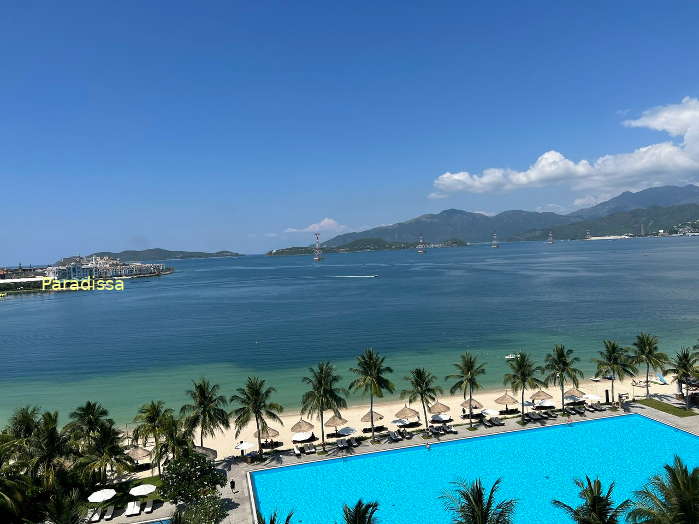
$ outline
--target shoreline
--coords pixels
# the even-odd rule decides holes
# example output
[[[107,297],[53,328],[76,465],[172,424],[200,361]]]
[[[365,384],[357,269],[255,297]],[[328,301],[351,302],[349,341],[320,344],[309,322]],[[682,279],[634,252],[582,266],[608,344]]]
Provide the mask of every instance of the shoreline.
[[[15,295],[35,293],[48,293],[66,291],[85,291],[81,289],[74,290],[70,289],[42,289],[42,287],[33,287],[26,289],[16,289],[0,290],[0,294],[11,295]],[[139,275],[129,275],[117,277],[106,277],[101,280],[114,280],[112,281],[142,278],[148,278],[159,277],[169,275],[175,272],[175,268],[171,267],[159,273],[154,273]],[[27,284],[42,283],[45,278],[43,277],[36,277],[36,279],[27,281]],[[4,282],[0,281],[0,288],[2,287],[3,283]]]

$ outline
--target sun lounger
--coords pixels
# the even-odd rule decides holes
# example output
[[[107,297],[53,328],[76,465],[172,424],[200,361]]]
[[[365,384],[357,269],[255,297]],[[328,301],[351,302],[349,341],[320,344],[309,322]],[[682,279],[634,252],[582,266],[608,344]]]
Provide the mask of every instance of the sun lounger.
[[[505,423],[501,421],[498,417],[494,417],[490,419],[491,423],[495,425],[496,426],[505,426]]]
[[[432,426],[430,426],[429,429],[429,433],[434,437],[438,438],[442,435],[437,429]]]
[[[547,410],[546,413],[547,416],[552,419],[558,418],[558,414],[553,410]]]
[[[449,425],[445,425],[445,430],[446,428],[447,433],[454,434],[458,434],[458,432],[453,426]]]
[[[593,409],[597,410],[595,411],[603,412],[607,410],[607,408],[598,403],[599,404],[592,405]]]
[[[585,411],[593,413],[597,412],[593,407],[589,405],[584,405]]]
[[[149,514],[153,512],[153,505],[154,501],[151,499],[147,501],[144,512]]]
[[[113,518],[114,510],[115,509],[114,505],[110,505],[107,509],[104,515],[104,520],[110,520]]]
[[[294,455],[298,458],[302,457],[301,456],[301,452],[297,446],[295,445],[294,444],[293,449]]]
[[[344,449],[348,448],[348,444],[346,440],[347,439],[341,438],[343,439],[339,439],[336,443],[338,449]]]
[[[96,508],[94,509],[90,509],[88,512],[88,519],[87,517],[88,522],[98,522],[101,518],[101,508]]]
[[[136,516],[140,514],[141,512],[141,505],[140,501],[131,501],[127,506],[125,513],[126,516]]]
[[[584,416],[585,412],[579,408],[575,407],[571,407],[570,409],[572,412],[581,416]]]
[[[660,384],[664,385],[668,385],[668,383],[664,377],[660,374],[659,373],[655,375],[660,383]]]
[[[494,424],[489,420],[485,418],[481,421],[481,422],[483,426],[487,427],[485,428],[490,428],[494,427]]]
[[[350,438],[349,440],[349,444],[353,447],[357,447],[361,444],[354,438]]]
[[[398,434],[404,438],[402,439],[410,439],[412,438],[412,434],[403,428],[402,428],[398,430]]]

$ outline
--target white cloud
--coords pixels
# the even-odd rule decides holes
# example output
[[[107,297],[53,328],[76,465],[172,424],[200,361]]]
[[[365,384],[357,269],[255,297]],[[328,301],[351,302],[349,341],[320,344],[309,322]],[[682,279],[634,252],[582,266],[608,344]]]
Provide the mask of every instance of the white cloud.
[[[519,188],[566,184],[576,191],[585,191],[591,194],[578,200],[593,200],[603,195],[611,195],[624,190],[638,190],[656,185],[689,183],[699,181],[699,99],[686,97],[680,103],[657,107],[645,111],[640,118],[624,121],[623,126],[648,128],[665,132],[674,137],[682,137],[682,143],[668,141],[641,147],[631,152],[605,155],[595,160],[572,161],[559,152],[552,150],[541,155],[528,169],[521,171],[504,168],[488,168],[479,173],[459,172],[442,174],[433,182],[437,192],[430,194],[430,198],[457,192],[482,193],[513,190]]]
[[[311,224],[307,227],[298,229],[296,228],[288,228],[283,231],[286,233],[311,233],[327,231],[332,232],[339,232],[348,230],[348,227],[339,223],[334,219],[326,217],[321,220],[320,222]]]
[[[496,215],[498,213],[485,211],[479,210],[475,210],[470,212],[475,213],[476,213],[491,217]]]

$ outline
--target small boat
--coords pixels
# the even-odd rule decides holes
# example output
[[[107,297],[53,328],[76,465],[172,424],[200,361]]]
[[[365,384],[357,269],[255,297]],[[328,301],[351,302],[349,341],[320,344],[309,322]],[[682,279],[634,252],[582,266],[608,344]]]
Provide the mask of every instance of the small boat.
[[[416,247],[417,249],[417,254],[424,254],[425,252],[425,246],[423,242],[423,238],[420,234],[419,241]]]
[[[497,241],[497,237],[496,233],[493,233],[492,235],[491,248],[499,248],[499,245]]]
[[[548,235],[547,244],[552,244],[554,243],[553,234],[551,230]]]
[[[513,354],[515,353],[511,353],[507,355],[506,355],[505,359],[508,360],[513,360],[519,357],[520,354],[519,353]]]
[[[322,251],[320,245],[319,237],[319,233],[315,233],[315,246],[313,252],[314,254],[313,258],[314,262],[319,262],[323,259],[322,255]]]

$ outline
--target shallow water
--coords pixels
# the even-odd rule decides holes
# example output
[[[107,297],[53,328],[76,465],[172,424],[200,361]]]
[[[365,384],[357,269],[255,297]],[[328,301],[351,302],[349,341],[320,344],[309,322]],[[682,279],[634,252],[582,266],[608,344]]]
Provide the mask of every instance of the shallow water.
[[[30,403],[66,412],[88,399],[102,401],[119,422],[129,422],[140,403],[159,398],[177,408],[192,379],[203,375],[219,383],[227,396],[250,374],[260,374],[277,387],[277,400],[293,408],[304,391],[300,381],[309,366],[326,359],[334,362],[346,380],[354,357],[369,345],[385,354],[399,388],[410,367],[426,366],[439,376],[446,375],[462,350],[476,351],[488,364],[484,385],[501,385],[506,353],[525,350],[540,359],[558,342],[576,349],[583,369],[592,370],[591,360],[607,337],[628,345],[642,329],[660,336],[662,349],[671,352],[696,342],[698,313],[696,263],[699,256],[699,238],[667,238],[608,241],[503,244],[497,251],[485,245],[427,251],[423,256],[411,251],[374,252],[328,255],[322,263],[314,264],[309,257],[276,257],[254,256],[231,259],[171,261],[178,271],[162,278],[129,280],[124,292],[87,292],[16,296],[0,299],[0,356],[3,364],[0,379],[0,419],[4,419],[17,406]],[[379,278],[334,278],[377,274]]]

